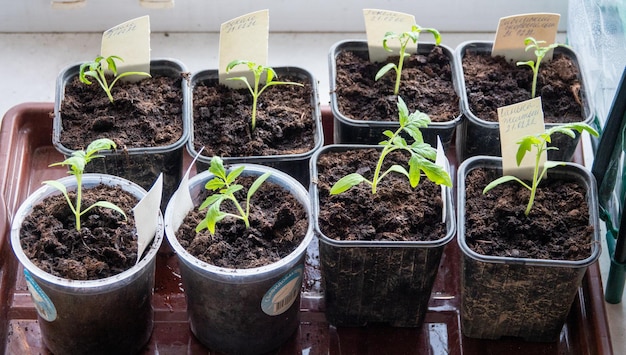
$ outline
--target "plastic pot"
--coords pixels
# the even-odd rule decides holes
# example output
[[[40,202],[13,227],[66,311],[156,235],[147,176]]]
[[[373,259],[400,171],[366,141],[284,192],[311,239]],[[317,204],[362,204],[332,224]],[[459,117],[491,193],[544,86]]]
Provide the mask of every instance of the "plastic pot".
[[[275,168],[286,173],[295,178],[304,186],[308,186],[309,182],[309,172],[308,168],[310,157],[316,151],[323,145],[324,141],[320,106],[319,101],[317,82],[310,71],[296,67],[275,67],[274,69],[279,78],[289,75],[294,75],[306,82],[310,83],[312,93],[310,105],[314,122],[314,134],[315,146],[307,152],[295,154],[242,156],[222,156],[225,165],[236,164],[259,164]],[[193,74],[191,80],[191,85],[190,92],[193,93],[194,89],[198,84],[211,82],[218,83],[218,70],[205,70]],[[195,146],[194,125],[193,94],[191,104],[188,111],[190,116],[191,128],[190,139],[187,146],[190,155],[194,157],[199,153]],[[204,171],[208,169],[212,157],[203,155],[200,155],[196,161],[196,167],[198,172]]]
[[[336,58],[343,52],[347,51],[367,53],[368,49],[367,42],[363,40],[348,40],[335,43],[331,48],[329,53],[330,97],[330,105],[334,120],[334,144],[377,144],[384,138],[383,131],[388,130],[396,131],[399,127],[399,123],[391,121],[356,120],[348,117],[340,111],[338,104],[337,83],[337,69]],[[463,117],[459,102],[459,116],[451,117],[449,121],[441,122],[433,122],[426,128],[422,129],[424,140],[433,146],[437,144],[438,135],[445,147],[449,147],[455,136],[455,129],[462,121]],[[451,80],[458,97],[460,97],[459,88],[460,72],[452,49],[444,45],[439,45],[449,59],[450,63],[452,76]],[[434,43],[419,43],[418,54],[428,54],[435,45]]]
[[[300,308],[300,294],[306,250],[313,237],[312,227],[310,223],[307,233],[300,245],[286,257],[274,263],[260,267],[245,269],[236,269],[219,267],[200,261],[181,246],[175,234],[174,223],[174,213],[180,214],[181,207],[176,205],[176,198],[168,204],[165,216],[167,239],[178,256],[180,269],[187,302],[187,309],[191,330],[200,342],[211,349],[226,353],[247,354],[258,354],[267,352],[277,348],[297,331],[299,326]],[[293,194],[306,210],[310,220],[308,193],[296,180],[284,173],[269,167],[252,164],[247,164],[242,176],[258,176],[268,171],[273,172],[268,180],[279,185]],[[190,179],[188,190],[196,208],[200,204],[199,195],[205,188],[205,183],[214,176],[206,171]]]
[[[465,178],[471,170],[479,168],[496,169],[502,171],[501,158],[478,156],[469,159],[462,163],[458,169],[457,220],[457,239],[462,253],[461,298],[461,328],[464,335],[472,338],[497,339],[510,336],[523,338],[528,341],[543,342],[557,341],[580,286],[587,267],[596,261],[600,254],[600,232],[598,216],[598,204],[595,180],[588,170],[578,164],[570,163],[550,169],[550,178],[574,181],[586,187],[590,218],[589,223],[594,229],[591,254],[587,259],[576,261],[535,259],[484,255],[474,252],[467,244],[465,234],[466,211]]]
[[[161,207],[163,211],[171,195],[177,188],[182,175],[182,169],[184,148],[189,138],[190,124],[188,120],[189,82],[188,78],[182,74],[188,72],[187,68],[179,61],[174,59],[153,59],[150,65],[152,75],[157,74],[170,77],[182,77],[181,85],[183,98],[182,115],[183,134],[175,143],[163,146],[139,147],[99,152],[107,158],[92,161],[86,168],[87,172],[103,173],[122,177],[137,183],[146,190],[150,188],[161,172],[163,173],[163,195]],[[73,150],[61,144],[60,140],[63,128],[60,107],[65,95],[65,86],[78,75],[81,62],[70,66],[62,70],[57,79],[54,111],[53,132],[52,140],[55,148],[67,157],[71,155]],[[86,146],[90,142],[84,142]]]
[[[478,116],[472,111],[468,97],[469,93],[465,83],[465,76],[462,65],[466,52],[470,50],[479,53],[490,53],[494,42],[488,41],[468,41],[459,45],[454,53],[460,71],[461,97],[462,109],[466,119],[459,127],[459,131],[457,135],[457,149],[462,160],[478,155],[501,156],[501,150],[499,126],[498,122],[492,122]],[[564,47],[558,47],[553,50],[555,54],[561,53],[569,57],[578,68],[583,108],[583,115],[580,121],[591,125],[595,114],[588,98],[592,97],[588,91],[587,80],[574,51]],[[562,134],[553,135],[553,141],[551,145],[560,149],[548,151],[548,159],[559,161],[571,161],[580,139],[580,134],[576,133],[575,140]],[[558,125],[558,123],[545,123],[547,129]]]
[[[155,271],[156,255],[163,239],[163,222],[160,214],[157,233],[138,264],[119,274],[101,280],[71,280],[52,275],[38,268],[24,253],[20,244],[20,228],[25,217],[31,212],[33,207],[49,196],[60,193],[55,189],[47,185],[41,187],[26,199],[17,211],[13,220],[11,230],[11,245],[14,253],[24,269],[27,284],[37,310],[43,343],[53,354],[134,354],[140,351],[149,340],[153,329],[153,315],[152,300]],[[146,194],[145,190],[130,181],[113,176],[98,174],[85,174],[83,178],[83,187],[87,188],[103,183],[110,185],[118,185],[140,199]],[[76,187],[74,176],[57,180],[70,189]]]
[[[330,324],[338,326],[364,326],[370,323],[384,323],[397,327],[418,327],[422,325],[427,310],[432,288],[439,266],[444,247],[454,237],[455,227],[454,212],[449,189],[445,189],[447,196],[445,225],[447,233],[443,238],[432,241],[352,241],[336,240],[328,237],[322,232],[318,215],[320,210],[319,191],[317,184],[312,183],[310,189],[311,202],[314,215],[314,229],[319,241],[319,251],[327,319]],[[316,181],[318,177],[317,163],[321,155],[328,152],[342,152],[358,149],[372,149],[370,145],[328,145],[317,152],[311,160],[311,173],[312,181]]]

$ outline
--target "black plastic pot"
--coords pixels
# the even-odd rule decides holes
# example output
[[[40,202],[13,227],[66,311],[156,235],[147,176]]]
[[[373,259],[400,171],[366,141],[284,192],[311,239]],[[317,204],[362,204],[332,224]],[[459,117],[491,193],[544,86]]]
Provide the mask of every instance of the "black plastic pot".
[[[272,167],[284,172],[295,178],[304,186],[309,186],[309,161],[314,152],[318,150],[324,143],[321,114],[319,99],[317,82],[311,73],[304,69],[296,67],[275,67],[274,69],[278,76],[280,78],[286,75],[294,75],[305,81],[310,83],[312,94],[310,101],[310,106],[314,123],[314,134],[315,146],[310,150],[304,153],[261,156],[221,157],[225,165],[236,164],[258,164]],[[199,153],[195,146],[194,129],[193,96],[194,88],[201,83],[212,82],[216,83],[218,80],[218,70],[205,70],[193,74],[191,81],[191,86],[190,90],[192,97],[188,111],[190,116],[191,128],[190,138],[187,147],[190,155],[194,157]],[[196,161],[196,168],[199,173],[208,169],[212,157],[204,155],[199,155]]]
[[[465,76],[462,65],[465,54],[468,50],[480,53],[490,53],[494,42],[488,41],[468,41],[459,45],[454,53],[460,70],[461,100],[463,113],[466,118],[460,126],[457,135],[457,150],[459,151],[461,160],[478,155],[501,156],[501,149],[499,127],[498,122],[491,122],[477,116],[472,112],[468,97],[469,93],[465,84]],[[591,96],[588,92],[587,80],[575,53],[570,48],[558,47],[553,50],[555,54],[562,53],[571,59],[578,67],[583,107],[583,116],[580,121],[589,124],[593,122],[594,114],[590,100]],[[559,148],[558,150],[548,150],[548,159],[559,161],[570,161],[572,158],[580,139],[580,134],[576,133],[575,140],[562,134],[557,134],[553,137],[551,146]],[[546,128],[557,126],[559,123],[546,123]]]
[[[163,195],[161,205],[163,212],[172,193],[176,190],[182,176],[182,167],[184,148],[189,138],[190,124],[188,120],[189,116],[186,112],[188,108],[188,79],[181,74],[188,72],[186,68],[180,61],[172,59],[153,59],[150,65],[151,74],[157,74],[172,77],[182,77],[182,92],[183,98],[182,116],[183,132],[181,136],[175,143],[164,146],[131,148],[115,151],[104,151],[99,154],[106,156],[106,159],[98,159],[91,162],[86,168],[86,172],[103,173],[123,177],[136,183],[148,191],[160,173],[163,173]],[[65,86],[78,75],[81,62],[64,69],[57,78],[57,87],[55,99],[52,141],[56,149],[67,157],[71,155],[73,151],[60,143],[62,128],[62,117],[60,113],[60,106],[65,94]],[[85,141],[85,146],[89,143]]]
[[[502,171],[501,158],[479,156],[468,159],[459,166],[457,180],[458,184],[457,203],[457,238],[462,254],[461,295],[461,329],[465,336],[484,339],[498,339],[502,337],[519,337],[528,341],[543,342],[557,341],[580,286],[587,267],[598,259],[600,254],[600,228],[598,216],[598,204],[595,180],[589,171],[577,164],[571,163],[550,170],[550,178],[574,181],[586,187],[590,218],[589,223],[594,229],[591,255],[586,259],[577,261],[555,260],[547,260],[483,255],[471,250],[466,241],[465,234],[466,211],[465,178],[471,170],[479,168],[496,169]]]
[[[384,323],[398,327],[419,327],[423,322],[427,310],[432,288],[439,266],[444,247],[454,236],[455,229],[454,212],[449,189],[445,189],[448,196],[445,208],[447,212],[445,221],[447,233],[445,237],[434,241],[347,241],[337,240],[327,237],[321,230],[318,216],[320,211],[319,190],[316,184],[312,182],[310,192],[315,232],[319,240],[319,251],[327,319],[329,323],[338,326],[364,326],[370,323]],[[317,162],[320,156],[327,152],[343,152],[356,149],[372,149],[370,145],[330,145],[323,148],[312,157],[311,164],[311,180],[316,181],[318,177]]]
[[[376,121],[356,120],[348,117],[339,110],[336,88],[337,84],[337,70],[336,59],[339,54],[345,51],[368,53],[367,42],[362,40],[347,40],[335,43],[329,51],[330,99],[330,105],[334,120],[334,144],[377,144],[382,140],[384,130],[398,130],[399,122],[385,121]],[[461,123],[463,118],[461,108],[459,108],[459,115],[445,122],[433,122],[426,128],[422,129],[424,141],[436,147],[438,135],[445,147],[449,147],[455,136],[455,129]],[[452,50],[444,45],[440,45],[450,62],[452,77],[452,84],[456,93],[460,98],[459,74],[460,72]],[[434,43],[419,43],[418,48],[418,54],[428,54],[435,45]]]

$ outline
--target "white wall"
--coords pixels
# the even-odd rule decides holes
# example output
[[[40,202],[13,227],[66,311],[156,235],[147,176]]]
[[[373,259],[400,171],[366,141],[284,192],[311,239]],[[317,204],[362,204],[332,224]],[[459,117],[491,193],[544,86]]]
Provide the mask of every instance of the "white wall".
[[[148,14],[151,18],[151,27],[153,32],[217,32],[221,23],[256,10],[270,9],[270,30],[274,32],[363,32],[362,8],[373,8],[397,11],[414,14],[419,25],[426,27],[433,27],[443,32],[494,32],[500,17],[516,14],[535,12],[552,12],[561,14],[560,30],[565,31],[567,22],[567,0],[526,0],[522,1],[500,0],[436,0],[432,1],[404,0],[307,0],[176,0],[173,9],[148,9],[141,6],[139,0],[85,0],[85,6],[78,8],[52,8],[50,0],[0,0],[0,32],[100,32],[132,18]]]

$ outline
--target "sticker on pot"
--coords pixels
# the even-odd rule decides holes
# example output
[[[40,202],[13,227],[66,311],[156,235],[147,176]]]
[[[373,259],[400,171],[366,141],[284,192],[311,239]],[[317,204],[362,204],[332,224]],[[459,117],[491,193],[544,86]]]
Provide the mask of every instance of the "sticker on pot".
[[[57,317],[57,311],[54,305],[50,299],[36,282],[28,270],[24,269],[24,273],[27,284],[28,289],[38,314],[41,317],[47,321],[50,322],[54,321]]]
[[[261,307],[264,312],[269,315],[272,316],[280,315],[289,309],[297,298],[300,292],[303,274],[303,266],[301,265],[291,271],[271,287],[265,294],[261,302]]]

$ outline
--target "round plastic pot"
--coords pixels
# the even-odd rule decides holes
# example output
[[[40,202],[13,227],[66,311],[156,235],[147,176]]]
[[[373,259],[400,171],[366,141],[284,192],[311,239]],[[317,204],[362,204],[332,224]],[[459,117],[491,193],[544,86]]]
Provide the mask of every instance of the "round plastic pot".
[[[330,99],[330,105],[334,120],[334,143],[341,144],[377,144],[384,138],[383,131],[388,130],[396,131],[399,127],[399,123],[390,121],[377,121],[355,120],[344,115],[340,110],[338,104],[338,96],[336,91],[337,83],[337,71],[336,58],[344,51],[361,52],[368,52],[367,42],[362,40],[347,40],[335,43],[331,48],[329,53]],[[451,117],[449,121],[430,123],[427,128],[421,129],[425,141],[433,146],[437,144],[438,135],[445,147],[449,147],[455,136],[455,129],[463,120],[461,107],[459,107],[459,116]],[[440,45],[449,59],[452,73],[452,82],[455,91],[460,98],[459,88],[460,74],[452,49],[444,45]],[[428,54],[435,45],[434,43],[419,43],[418,48],[418,54]]]
[[[24,253],[20,244],[20,228],[25,217],[32,211],[33,207],[49,196],[59,194],[58,190],[46,185],[41,187],[26,199],[17,211],[13,220],[11,230],[11,243],[13,251],[25,271],[26,282],[38,312],[38,323],[40,327],[43,343],[53,354],[137,354],[149,340],[153,327],[153,315],[152,300],[155,271],[156,255],[163,239],[164,226],[160,216],[156,235],[140,262],[124,272],[104,279],[83,281],[66,279],[51,275],[35,266]],[[141,187],[127,180],[112,176],[100,174],[84,174],[83,185],[85,189],[103,183],[109,185],[119,185],[126,191],[140,199],[147,193]],[[69,190],[76,187],[74,176],[57,180],[64,184]]]
[[[319,241],[320,262],[326,309],[326,318],[330,324],[338,326],[364,326],[370,323],[385,323],[397,327],[420,327],[427,311],[432,289],[445,245],[453,239],[456,228],[450,190],[446,189],[446,236],[436,241],[342,241],[329,238],[322,232],[318,216],[320,208],[319,199],[319,191],[316,184],[312,183],[310,189],[311,202],[314,216],[314,229]],[[316,181],[318,175],[317,162],[320,156],[327,152],[339,152],[358,149],[371,149],[373,146],[359,145],[328,145],[314,155],[311,161],[311,180]]]
[[[188,110],[189,93],[188,89],[189,79],[181,74],[188,72],[187,68],[179,61],[174,59],[153,59],[150,65],[150,71],[152,75],[158,74],[170,77],[183,77],[181,82],[183,99],[182,115],[183,133],[177,141],[169,145],[153,147],[141,147],[131,148],[115,151],[104,151],[99,153],[107,158],[92,161],[86,168],[87,172],[101,173],[119,176],[137,183],[146,190],[150,188],[159,175],[163,172],[163,196],[161,204],[163,212],[172,193],[176,190],[182,176],[182,171],[184,148],[189,138],[190,126]],[[65,94],[65,86],[78,75],[81,62],[70,66],[61,71],[57,80],[54,110],[53,131],[52,141],[55,148],[67,157],[71,156],[73,150],[66,147],[60,143],[62,128],[62,118],[60,112],[60,106]]]
[[[469,41],[461,44],[456,48],[455,55],[460,72],[461,96],[462,109],[466,119],[459,127],[459,131],[457,135],[457,149],[462,160],[478,155],[501,156],[501,148],[499,126],[498,122],[491,122],[475,115],[472,111],[470,106],[462,63],[465,53],[469,50],[479,53],[490,53],[494,42],[486,41]],[[564,47],[558,47],[553,50],[555,54],[561,53],[569,57],[578,68],[583,108],[583,116],[580,121],[591,125],[594,118],[594,112],[591,106],[591,102],[588,98],[592,97],[588,91],[587,80],[574,51]],[[558,161],[571,161],[580,139],[580,134],[576,133],[576,138],[573,139],[560,133],[553,136],[551,145],[559,150],[548,150],[548,159]],[[559,125],[558,123],[545,123],[546,129]]]
[[[310,83],[312,92],[310,109],[311,109],[314,122],[314,134],[315,146],[310,150],[303,153],[293,154],[245,156],[222,157],[225,165],[236,164],[256,164],[263,165],[275,168],[288,174],[297,180],[304,186],[309,186],[309,171],[308,169],[310,158],[324,143],[322,123],[317,82],[310,71],[296,67],[275,67],[274,69],[279,78],[289,75],[294,75],[301,79]],[[190,116],[191,128],[190,139],[188,143],[187,148],[191,156],[196,156],[198,152],[194,145],[193,93],[196,85],[203,82],[218,82],[218,70],[205,70],[193,74],[191,80],[191,86],[190,91],[192,94],[191,104],[188,110]],[[196,168],[198,172],[206,171],[210,164],[211,156],[200,155],[196,161]]]
[[[277,348],[297,331],[300,321],[300,294],[306,249],[314,236],[310,222],[307,233],[302,242],[292,253],[277,262],[261,267],[246,269],[235,269],[219,267],[200,261],[182,247],[175,235],[173,215],[181,212],[174,199],[168,205],[165,215],[167,239],[178,256],[181,275],[187,303],[187,309],[191,330],[198,340],[210,349],[226,353],[247,354],[265,353]],[[267,180],[281,186],[292,193],[306,210],[309,220],[308,193],[296,180],[284,173],[269,167],[251,164],[247,164],[242,176],[258,176],[268,171],[273,173]],[[205,188],[205,183],[214,176],[206,170],[189,180],[189,191],[195,206],[200,205],[199,195]]]
[[[600,254],[600,227],[598,217],[598,206],[595,180],[588,170],[577,164],[571,163],[551,169],[549,173],[551,178],[573,181],[587,187],[587,195],[590,217],[589,223],[594,227],[591,255],[586,259],[577,261],[552,260],[491,256],[479,254],[470,249],[465,240],[465,178],[470,171],[477,168],[484,168],[502,170],[501,158],[478,156],[467,160],[458,168],[457,221],[457,239],[462,253],[461,298],[461,328],[464,335],[472,338],[491,339],[498,339],[502,337],[518,337],[535,342],[552,342],[558,340],[573,302],[588,266],[597,260]]]

